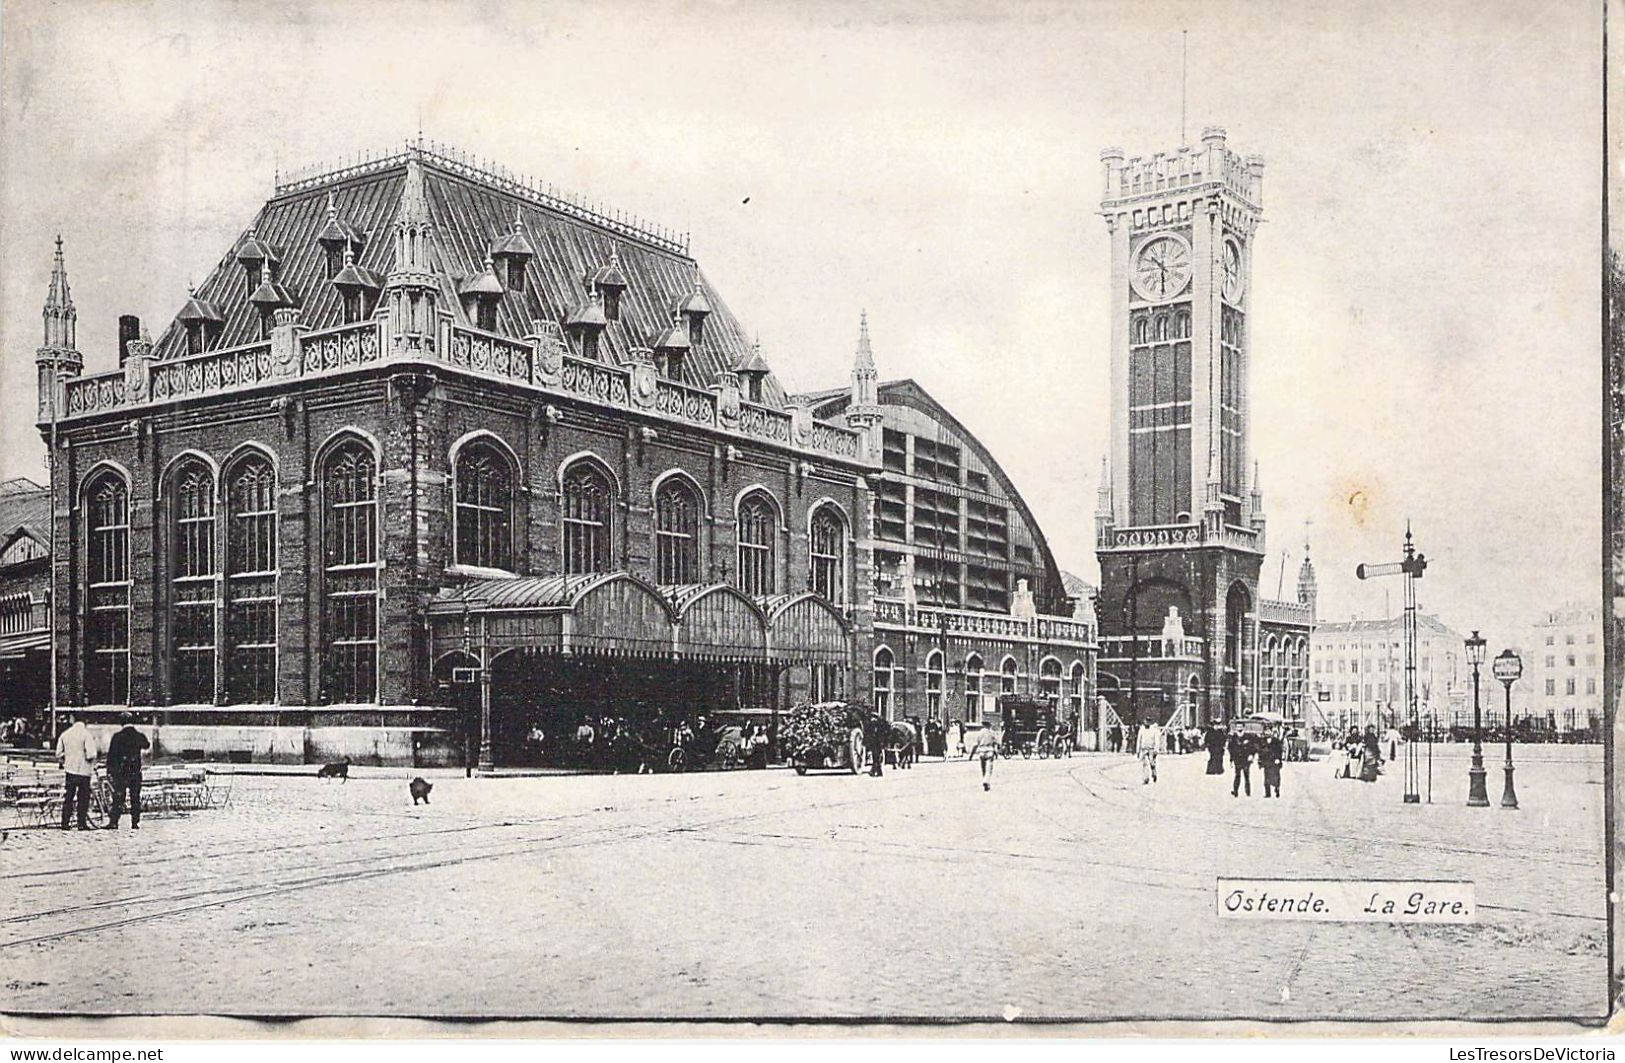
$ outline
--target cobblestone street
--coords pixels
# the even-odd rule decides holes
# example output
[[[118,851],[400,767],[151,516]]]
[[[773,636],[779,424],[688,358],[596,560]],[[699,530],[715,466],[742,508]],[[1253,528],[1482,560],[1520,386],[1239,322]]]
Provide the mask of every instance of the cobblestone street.
[[[230,809],[147,821],[138,835],[14,830],[0,852],[0,968],[6,1011],[649,1017],[760,1016],[1021,1017],[1523,1017],[1601,1013],[1606,1000],[1601,761],[1596,746],[1519,749],[1520,812],[1465,808],[1465,748],[1435,749],[1433,805],[1403,806],[1398,771],[1371,785],[1334,779],[1330,762],[1287,765],[1283,801],[1232,799],[1228,780],[1203,776],[1203,756],[1163,757],[1161,783],[1142,787],[1135,761],[1108,755],[998,763],[993,791],[984,794],[971,764],[930,762],[881,778],[767,772],[468,780],[437,775],[431,806],[412,808],[402,772],[360,771],[347,785],[300,777],[237,776]],[[1468,878],[1476,883],[1480,920],[1464,926],[1236,922],[1215,917],[1214,877]]]

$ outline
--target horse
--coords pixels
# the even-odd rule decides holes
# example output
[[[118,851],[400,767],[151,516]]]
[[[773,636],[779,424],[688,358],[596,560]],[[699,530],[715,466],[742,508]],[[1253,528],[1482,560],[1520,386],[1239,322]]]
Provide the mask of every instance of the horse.
[[[900,769],[911,768],[917,757],[919,735],[912,723],[905,721],[890,721],[889,732],[886,739],[886,750],[895,754],[896,766]]]

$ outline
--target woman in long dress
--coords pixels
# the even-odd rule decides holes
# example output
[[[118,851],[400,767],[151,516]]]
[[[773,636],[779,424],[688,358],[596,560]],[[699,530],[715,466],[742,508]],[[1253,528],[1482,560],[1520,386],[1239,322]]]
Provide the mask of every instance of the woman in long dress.
[[[1209,726],[1206,736],[1206,746],[1208,753],[1208,761],[1205,773],[1209,775],[1223,775],[1226,738],[1225,730],[1216,724]]]
[[[1374,726],[1368,725],[1361,746],[1361,762],[1360,781],[1375,782],[1378,776],[1379,768],[1381,764],[1380,743]]]

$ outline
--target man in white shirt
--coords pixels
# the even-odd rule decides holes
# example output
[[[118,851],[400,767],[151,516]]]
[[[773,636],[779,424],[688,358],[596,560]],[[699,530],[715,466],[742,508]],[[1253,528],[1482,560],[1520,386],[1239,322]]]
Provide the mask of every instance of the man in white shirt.
[[[65,773],[64,794],[61,821],[61,830],[70,830],[70,818],[76,806],[78,830],[89,830],[88,815],[91,777],[98,752],[95,740],[82,720],[70,718],[70,725],[59,736],[56,748],[57,757]]]
[[[1142,767],[1142,785],[1157,782],[1156,762],[1159,750],[1163,740],[1162,728],[1152,720],[1148,719],[1142,723],[1137,735],[1136,747]]]
[[[1393,761],[1397,759],[1397,746],[1400,741],[1402,736],[1396,727],[1390,725],[1384,737],[1389,749],[1389,760]]]

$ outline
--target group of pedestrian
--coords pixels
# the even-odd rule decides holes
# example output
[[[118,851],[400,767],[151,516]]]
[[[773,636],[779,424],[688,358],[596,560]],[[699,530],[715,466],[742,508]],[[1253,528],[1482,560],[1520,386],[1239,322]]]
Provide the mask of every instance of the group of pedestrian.
[[[65,831],[76,825],[78,830],[91,830],[88,820],[91,782],[96,761],[101,754],[97,741],[83,720],[70,716],[56,743],[56,754],[64,773],[64,791],[60,827]],[[132,713],[120,713],[121,728],[109,739],[106,755],[106,769],[112,792],[112,806],[105,830],[116,830],[128,804],[132,829],[139,829],[141,814],[142,756],[152,743],[135,725]]]
[[[1284,742],[1278,725],[1271,723],[1266,725],[1262,733],[1251,732],[1238,724],[1229,734],[1225,747],[1233,766],[1232,796],[1251,795],[1251,766],[1256,760],[1263,777],[1264,797],[1280,798],[1282,765],[1284,760]]]
[[[1370,782],[1376,782],[1384,762],[1381,750],[1381,743],[1374,725],[1367,725],[1363,734],[1357,726],[1352,727],[1342,742],[1345,762],[1337,777]],[[1390,760],[1397,756],[1398,732],[1390,730]]]
[[[26,717],[19,716],[0,719],[0,747],[24,749],[34,748],[39,743],[39,736],[33,732]]]

